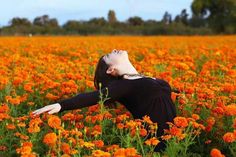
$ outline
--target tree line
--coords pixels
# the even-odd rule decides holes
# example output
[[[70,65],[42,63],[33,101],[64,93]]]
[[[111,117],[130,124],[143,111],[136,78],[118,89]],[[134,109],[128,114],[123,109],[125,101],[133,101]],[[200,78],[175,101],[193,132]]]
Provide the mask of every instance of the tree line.
[[[0,28],[0,35],[70,35],[80,35],[103,34],[113,35],[116,34],[143,35],[200,35],[223,34],[236,34],[236,0],[194,0],[191,5],[192,16],[190,17],[185,8],[177,15],[173,19],[171,14],[166,11],[160,21],[152,20],[144,20],[140,17],[136,16],[128,18],[127,20],[123,22],[117,20],[115,10],[109,10],[106,20],[104,17],[91,18],[91,19],[87,21],[81,20],[68,20],[64,25],[60,26],[56,18],[51,18],[47,15],[37,16],[32,22],[26,18],[15,17],[11,19],[8,26],[4,26]]]

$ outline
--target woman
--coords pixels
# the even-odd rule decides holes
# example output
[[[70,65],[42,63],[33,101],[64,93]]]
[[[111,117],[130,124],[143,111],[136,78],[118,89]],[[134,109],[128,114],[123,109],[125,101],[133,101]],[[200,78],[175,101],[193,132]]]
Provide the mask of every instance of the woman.
[[[168,128],[167,122],[173,122],[173,120],[176,115],[176,109],[174,104],[171,98],[171,88],[169,84],[165,81],[161,79],[146,77],[143,75],[139,74],[129,60],[128,55],[126,51],[119,50],[113,50],[110,54],[105,55],[100,58],[95,71],[94,84],[97,90],[95,91],[85,93],[81,93],[71,98],[63,100],[51,105],[48,105],[33,112],[33,115],[38,115],[44,112],[51,114],[68,110],[76,109],[86,107],[97,104],[99,100],[99,84],[101,81],[101,91],[103,94],[107,94],[107,88],[108,90],[108,97],[109,99],[104,102],[105,105],[117,101],[123,104],[130,111],[134,118],[142,119],[143,116],[148,115],[153,122],[158,122],[157,138],[164,134],[164,129]],[[156,146],[155,151],[162,151],[165,147],[164,143],[160,138],[161,142]]]

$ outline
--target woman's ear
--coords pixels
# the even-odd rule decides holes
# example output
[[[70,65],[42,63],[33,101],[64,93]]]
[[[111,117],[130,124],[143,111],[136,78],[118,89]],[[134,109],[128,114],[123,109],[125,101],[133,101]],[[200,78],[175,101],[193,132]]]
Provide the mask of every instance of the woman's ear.
[[[106,73],[109,74],[113,74],[115,72],[115,68],[110,66],[107,70]]]

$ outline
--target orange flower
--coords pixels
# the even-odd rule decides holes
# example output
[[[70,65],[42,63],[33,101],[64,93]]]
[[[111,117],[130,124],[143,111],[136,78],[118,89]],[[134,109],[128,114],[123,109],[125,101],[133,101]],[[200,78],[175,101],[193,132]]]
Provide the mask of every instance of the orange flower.
[[[61,129],[61,120],[58,116],[54,115],[49,115],[48,121],[48,125],[53,128],[60,129]]]
[[[180,136],[182,133],[182,129],[180,128],[178,128],[174,126],[170,128],[169,131],[171,135],[176,136]]]
[[[144,122],[149,123],[147,124],[152,124],[153,123],[150,118],[149,116],[145,115],[143,118]]]
[[[123,129],[124,128],[124,124],[122,123],[118,123],[117,126],[118,129]]]
[[[147,130],[143,128],[141,129],[140,130],[140,136],[144,136],[143,137],[147,135]]]
[[[211,157],[225,157],[221,152],[221,151],[215,148],[213,148],[210,153]]]
[[[228,132],[224,134],[223,139],[225,142],[230,143],[234,142],[236,139],[233,133],[229,132]]]
[[[174,119],[174,123],[177,127],[181,127],[184,128],[188,126],[188,122],[186,118],[184,117],[175,117]]]
[[[152,137],[152,138],[145,141],[145,144],[150,145],[148,146],[152,145],[156,145],[160,142],[156,137]]]
[[[47,93],[46,98],[50,100],[56,100],[60,97],[58,96],[56,96],[50,93]]]
[[[112,155],[110,153],[102,151],[103,150],[93,150],[92,153],[92,157],[109,157]]]
[[[38,125],[42,123],[42,121],[39,117],[37,118],[31,119],[29,123],[28,133],[29,132],[30,133],[35,133],[40,131],[40,127]]]
[[[6,113],[10,110],[9,109],[8,105],[4,103],[4,105],[3,103],[0,107],[0,113]]]
[[[16,128],[14,124],[8,124],[7,123],[6,128],[10,130],[14,130]]]
[[[57,139],[57,135],[54,133],[48,133],[44,136],[43,141],[43,142],[49,146],[54,146],[56,143]]]
[[[227,105],[225,108],[225,114],[229,116],[236,116],[236,104],[229,104],[231,105]]]
[[[137,152],[135,148],[125,148],[127,149],[123,148],[119,148],[114,152],[113,156],[114,154],[114,157],[136,157],[137,156]]]
[[[195,114],[192,114],[192,118],[196,120],[199,120],[200,119],[199,115]]]
[[[61,150],[62,150],[64,154],[70,154],[71,148],[70,150],[70,145],[67,143],[63,142],[61,145]]]
[[[28,83],[24,85],[24,90],[29,92],[32,93],[33,92],[32,88],[33,84],[32,83]]]
[[[163,140],[167,140],[171,139],[172,136],[170,135],[162,135],[161,138]]]
[[[29,146],[22,146],[21,148],[17,148],[16,151],[17,153],[23,155],[27,155],[31,154],[32,148]]]
[[[101,140],[96,140],[91,142],[94,143],[96,147],[100,148],[104,146],[104,142]]]

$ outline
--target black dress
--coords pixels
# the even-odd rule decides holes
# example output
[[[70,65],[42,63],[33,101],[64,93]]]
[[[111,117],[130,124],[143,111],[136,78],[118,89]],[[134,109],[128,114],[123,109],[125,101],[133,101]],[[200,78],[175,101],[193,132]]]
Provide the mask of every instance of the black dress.
[[[173,122],[173,120],[176,116],[176,108],[171,98],[171,88],[169,84],[164,80],[158,78],[154,79],[149,77],[142,77],[144,78],[132,79],[124,79],[112,81],[107,87],[108,89],[108,97],[112,99],[110,99],[105,101],[104,104],[116,101],[124,105],[132,114],[133,118],[137,118],[142,119],[143,116],[148,115],[153,122],[157,122],[158,126],[157,137],[159,137],[164,134],[164,129],[168,128],[167,122]],[[98,90],[94,91],[85,93],[81,93],[73,97],[68,99],[62,100],[58,102],[61,106],[60,112],[67,110],[77,109],[97,104],[99,100],[99,91]],[[164,149],[166,144],[160,139],[161,143],[156,146],[155,151],[160,151]],[[102,89],[102,93],[106,94],[106,89]]]

